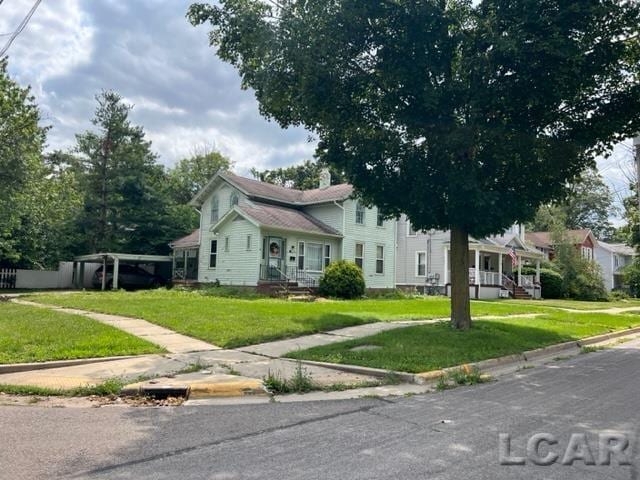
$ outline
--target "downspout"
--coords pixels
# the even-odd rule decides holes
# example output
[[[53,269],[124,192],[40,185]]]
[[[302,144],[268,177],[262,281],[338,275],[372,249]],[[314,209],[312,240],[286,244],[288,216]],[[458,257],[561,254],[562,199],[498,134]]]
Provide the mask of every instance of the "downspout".
[[[345,210],[344,206],[340,204],[336,201],[334,200],[333,202],[338,208],[342,210],[342,227],[341,256],[341,260],[345,260],[345,245],[344,245],[346,222],[346,217]]]
[[[197,266],[198,270],[197,277],[197,282],[199,282],[201,273],[200,263],[202,260],[202,254],[201,250],[202,246],[202,212],[194,207],[194,209],[199,215],[199,242],[198,251]],[[186,271],[186,259],[185,261],[185,273]]]

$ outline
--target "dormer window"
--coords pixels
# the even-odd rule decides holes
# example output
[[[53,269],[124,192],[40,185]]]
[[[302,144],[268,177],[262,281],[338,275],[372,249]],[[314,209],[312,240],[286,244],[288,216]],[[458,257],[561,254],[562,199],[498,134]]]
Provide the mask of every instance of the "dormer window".
[[[218,222],[219,218],[219,202],[217,196],[212,197],[211,206],[211,224],[215,224]]]
[[[235,192],[233,192],[230,197],[230,203],[231,207],[235,206],[239,204],[239,197],[237,193]]]

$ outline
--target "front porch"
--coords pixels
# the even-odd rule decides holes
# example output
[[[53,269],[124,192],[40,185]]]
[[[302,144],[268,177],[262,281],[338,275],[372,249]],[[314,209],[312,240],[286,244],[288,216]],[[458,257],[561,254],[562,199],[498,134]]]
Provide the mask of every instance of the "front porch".
[[[470,296],[477,299],[510,298],[522,299],[529,298],[541,299],[540,272],[541,254],[520,248],[513,249],[491,246],[472,245],[469,252],[469,276]],[[445,252],[444,284],[448,296],[450,287],[449,250],[447,245]],[[535,275],[526,275],[521,272],[524,265],[535,267]],[[515,261],[512,257],[512,252],[515,256]]]

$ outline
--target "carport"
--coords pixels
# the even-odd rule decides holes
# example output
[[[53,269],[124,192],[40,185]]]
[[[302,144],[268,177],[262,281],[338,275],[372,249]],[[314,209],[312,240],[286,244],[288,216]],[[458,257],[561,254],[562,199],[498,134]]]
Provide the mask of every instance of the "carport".
[[[103,268],[103,272],[107,272],[107,264],[113,264],[113,279],[112,290],[118,290],[118,281],[119,267],[121,262],[129,264],[154,264],[167,263],[171,264],[173,260],[172,256],[150,255],[143,255],[120,253],[97,253],[95,254],[83,255],[74,258],[74,266],[73,271],[74,287],[79,289],[83,288],[84,283],[85,263],[102,263]],[[106,290],[106,275],[102,276],[102,290]]]

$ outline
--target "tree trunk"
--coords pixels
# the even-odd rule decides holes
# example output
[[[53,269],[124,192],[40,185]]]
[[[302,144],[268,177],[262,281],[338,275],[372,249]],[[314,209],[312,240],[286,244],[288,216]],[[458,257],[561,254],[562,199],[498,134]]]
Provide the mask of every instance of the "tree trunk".
[[[451,266],[451,322],[453,327],[457,329],[464,330],[469,329],[471,325],[469,283],[469,246],[468,233],[464,228],[456,227],[451,227],[451,258],[450,262]]]

